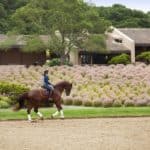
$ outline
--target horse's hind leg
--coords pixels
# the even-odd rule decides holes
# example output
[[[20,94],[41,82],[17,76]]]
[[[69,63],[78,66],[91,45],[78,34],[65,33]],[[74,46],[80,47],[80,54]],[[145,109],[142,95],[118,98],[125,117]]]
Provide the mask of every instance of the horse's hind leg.
[[[38,107],[34,107],[34,112],[37,113],[37,114],[40,118],[41,119],[43,120],[44,119],[42,113],[38,111]]]

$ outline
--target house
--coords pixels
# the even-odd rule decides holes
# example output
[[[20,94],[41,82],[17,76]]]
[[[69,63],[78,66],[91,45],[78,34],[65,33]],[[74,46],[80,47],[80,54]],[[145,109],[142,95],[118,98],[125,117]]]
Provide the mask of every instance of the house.
[[[103,53],[90,52],[86,51],[80,51],[73,54],[70,57],[73,64],[92,64],[90,63],[97,64],[106,64],[111,58],[120,54],[125,53],[130,54],[132,63],[135,63],[135,56],[145,51],[150,51],[150,28],[116,28],[112,27],[112,32],[107,32],[106,35],[107,36],[106,40],[106,44],[107,52]]]
[[[150,51],[150,28],[118,28],[110,27],[112,28],[112,32],[107,32],[106,35],[106,46],[107,50],[108,51],[99,53],[97,52],[91,52],[82,50],[78,51],[71,51],[70,56],[70,61],[74,64],[106,64],[112,57],[125,53],[129,54],[131,57],[131,62],[134,63],[136,62],[135,56],[145,51]],[[22,47],[25,43],[22,39],[23,35],[19,35],[14,37],[16,41],[16,43],[15,44],[11,44],[8,50],[6,51],[0,49],[0,65],[12,64],[27,65],[31,65],[37,62],[41,65],[43,65],[46,61],[46,53],[45,51],[36,53],[26,53],[22,51]],[[41,35],[40,38],[45,42],[47,42],[49,38],[47,35]],[[0,35],[0,42],[4,41],[8,37],[5,35]]]
[[[23,36],[21,35],[17,36],[10,36],[9,38],[12,40],[8,41],[9,45],[6,50],[3,48],[0,49],[0,65],[11,65],[9,64],[18,65],[32,65],[36,63],[40,64],[38,65],[43,65],[45,63],[46,59],[46,53],[45,51],[35,52],[30,53],[24,52],[22,51],[22,47],[25,43],[22,39]],[[8,39],[8,37],[7,35],[2,35],[1,33],[0,37],[0,41],[1,43]],[[46,39],[44,38],[48,36],[40,36],[44,41]]]

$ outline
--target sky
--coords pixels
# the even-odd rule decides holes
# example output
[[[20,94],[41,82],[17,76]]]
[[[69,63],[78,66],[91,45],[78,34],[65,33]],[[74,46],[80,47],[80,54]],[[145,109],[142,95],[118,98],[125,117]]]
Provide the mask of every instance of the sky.
[[[118,4],[122,4],[129,8],[141,10],[145,12],[150,11],[150,0],[83,0],[87,2],[88,1],[89,1],[96,4],[98,6],[112,6],[112,5],[117,3]]]

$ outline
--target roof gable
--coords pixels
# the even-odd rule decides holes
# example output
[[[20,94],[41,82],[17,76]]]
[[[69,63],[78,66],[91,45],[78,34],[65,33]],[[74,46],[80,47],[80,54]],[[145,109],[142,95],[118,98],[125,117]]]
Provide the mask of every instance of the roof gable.
[[[117,30],[119,30],[135,41],[135,44],[140,45],[150,45],[150,28],[120,28]]]

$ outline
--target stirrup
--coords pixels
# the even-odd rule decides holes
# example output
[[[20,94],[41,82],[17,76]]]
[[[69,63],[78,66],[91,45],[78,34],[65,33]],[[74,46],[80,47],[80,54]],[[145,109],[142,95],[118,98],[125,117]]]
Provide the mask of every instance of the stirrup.
[[[52,95],[53,91],[52,89],[50,92],[50,95]]]
[[[51,98],[48,99],[49,103],[54,103],[54,100]]]

